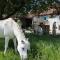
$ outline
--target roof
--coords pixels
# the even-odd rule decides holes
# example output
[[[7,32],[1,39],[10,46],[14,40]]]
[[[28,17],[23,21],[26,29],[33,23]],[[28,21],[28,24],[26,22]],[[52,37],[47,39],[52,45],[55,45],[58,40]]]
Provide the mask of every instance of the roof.
[[[46,15],[55,14],[53,13],[57,10],[55,9],[50,9],[48,10],[43,12],[38,15]]]
[[[52,8],[54,9],[49,9],[40,13],[31,13],[31,12],[27,14],[26,18],[31,18],[35,16],[39,16],[37,15],[41,16],[44,15],[42,16],[47,15],[56,14],[57,13],[56,9]]]

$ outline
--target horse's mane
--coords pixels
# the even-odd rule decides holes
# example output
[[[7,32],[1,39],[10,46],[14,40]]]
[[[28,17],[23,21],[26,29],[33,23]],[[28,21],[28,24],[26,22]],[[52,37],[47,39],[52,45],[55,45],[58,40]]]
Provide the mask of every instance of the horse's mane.
[[[20,37],[20,39],[25,39],[25,36],[21,27],[22,26],[17,25],[19,24],[13,20],[13,28],[15,36]]]

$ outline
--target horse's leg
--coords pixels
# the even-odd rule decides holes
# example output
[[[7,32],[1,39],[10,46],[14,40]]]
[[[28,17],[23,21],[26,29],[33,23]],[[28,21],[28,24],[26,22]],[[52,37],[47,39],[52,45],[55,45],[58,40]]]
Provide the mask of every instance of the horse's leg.
[[[17,52],[17,47],[15,46],[17,46],[16,42],[16,38],[13,39],[14,44],[15,52]]]
[[[9,37],[5,37],[5,47],[4,54],[5,54],[8,47]]]

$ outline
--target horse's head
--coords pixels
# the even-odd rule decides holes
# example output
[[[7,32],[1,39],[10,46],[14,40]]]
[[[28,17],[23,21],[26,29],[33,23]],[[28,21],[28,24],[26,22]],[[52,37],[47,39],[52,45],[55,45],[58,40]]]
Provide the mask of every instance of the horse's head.
[[[27,50],[31,49],[30,48],[30,44],[28,40],[29,39],[24,39],[26,40],[21,40],[20,44],[18,46],[18,51],[20,55],[21,59],[22,60],[26,60],[27,58]]]

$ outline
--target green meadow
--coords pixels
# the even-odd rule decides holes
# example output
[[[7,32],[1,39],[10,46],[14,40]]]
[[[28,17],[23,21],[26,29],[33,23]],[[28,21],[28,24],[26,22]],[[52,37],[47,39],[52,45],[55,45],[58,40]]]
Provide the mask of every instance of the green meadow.
[[[26,37],[28,37],[30,42],[30,51],[28,51],[28,60],[60,60],[60,36],[55,36],[55,37],[48,35],[39,36],[34,34],[26,34]],[[9,47],[5,55],[3,54],[4,48],[4,39],[0,39],[0,60],[20,60],[20,58],[19,54],[15,52],[13,46],[14,48],[12,40],[9,42]]]

